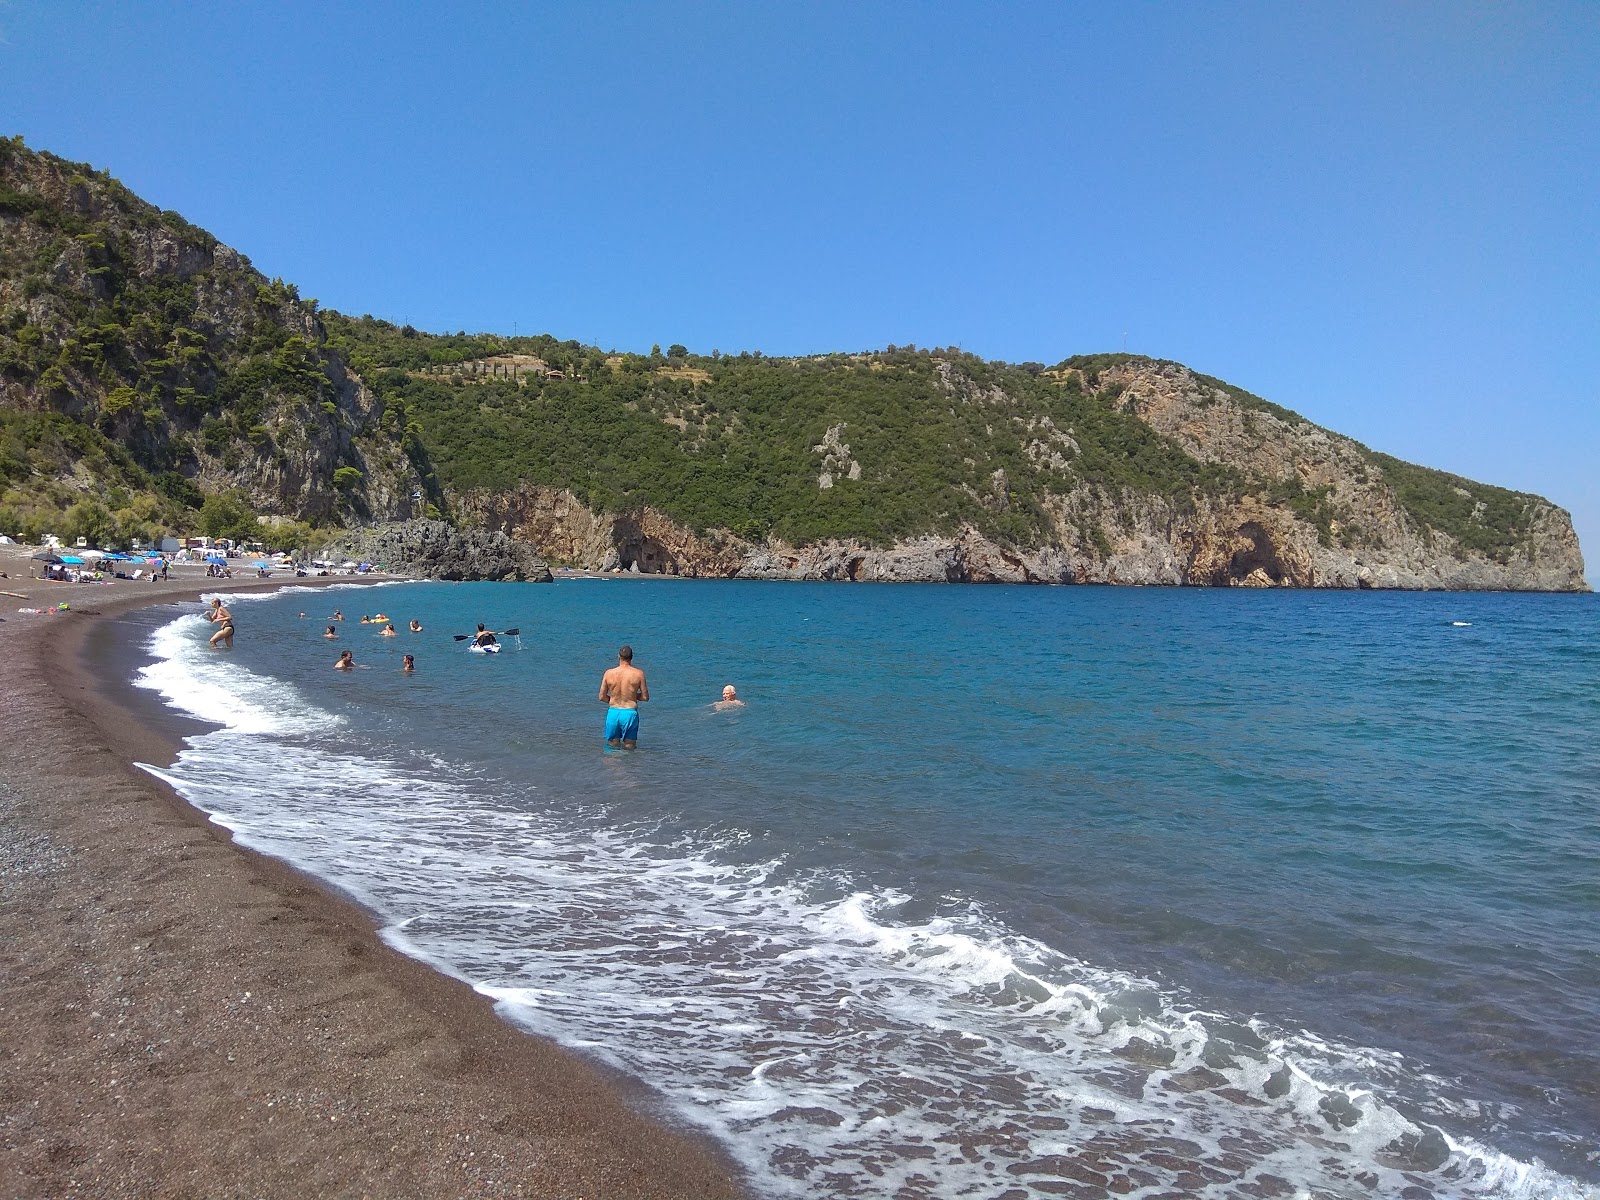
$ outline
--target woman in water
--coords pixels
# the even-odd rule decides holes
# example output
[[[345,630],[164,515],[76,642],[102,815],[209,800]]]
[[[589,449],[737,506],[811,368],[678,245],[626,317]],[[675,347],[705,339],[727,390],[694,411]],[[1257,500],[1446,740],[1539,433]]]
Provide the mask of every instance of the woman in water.
[[[403,662],[402,669],[403,673],[409,674],[414,672],[414,656],[410,654],[403,655]]]
[[[235,629],[232,614],[222,603],[221,599],[214,597],[211,601],[211,608],[207,614],[207,619],[220,626],[211,637],[209,643],[214,648],[221,642],[228,648],[232,648]]]
[[[397,632],[392,623],[388,623],[380,633],[380,636],[391,637],[397,636]]]

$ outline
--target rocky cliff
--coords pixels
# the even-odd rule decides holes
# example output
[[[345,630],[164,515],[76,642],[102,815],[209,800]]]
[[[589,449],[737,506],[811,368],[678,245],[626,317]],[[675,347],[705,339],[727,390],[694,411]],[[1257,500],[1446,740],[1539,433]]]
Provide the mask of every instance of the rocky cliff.
[[[460,529],[440,520],[416,519],[350,531],[328,542],[319,552],[319,557],[371,563],[389,571],[425,578],[458,581],[550,582],[552,574],[533,546],[499,531],[477,528]]]
[[[408,515],[432,486],[421,446],[407,438],[372,391],[325,347],[326,335],[314,301],[301,301],[293,287],[261,276],[246,258],[180,218],[141,201],[110,176],[0,138],[0,409],[11,448],[50,443],[48,453],[6,455],[0,469],[10,511],[25,514],[31,506],[62,508],[85,496],[133,510],[132,495],[147,492],[169,521],[210,494],[231,493],[257,513],[325,524]]]
[[[1049,525],[1030,545],[1010,543],[968,523],[953,532],[896,539],[830,538],[794,545],[780,538],[748,539],[723,528],[697,532],[654,506],[595,512],[570,490],[526,484],[506,489],[467,489],[452,499],[463,519],[524,538],[555,562],[591,568],[689,576],[805,580],[1094,583],[1153,585],[1571,591],[1586,590],[1582,556],[1567,513],[1541,498],[1494,488],[1400,463],[1265,402],[1172,363],[1130,358],[1101,369],[1097,385],[1119,412],[1130,414],[1199,462],[1226,471],[1226,486],[1167,497],[1085,481],[1044,492],[1039,499]],[[1073,432],[1036,425],[1025,452],[1037,460],[1056,454],[1069,463],[1077,450]],[[819,448],[839,461],[826,483],[849,473],[849,449],[835,437]],[[952,395],[971,403],[958,372],[945,369],[940,377]]]

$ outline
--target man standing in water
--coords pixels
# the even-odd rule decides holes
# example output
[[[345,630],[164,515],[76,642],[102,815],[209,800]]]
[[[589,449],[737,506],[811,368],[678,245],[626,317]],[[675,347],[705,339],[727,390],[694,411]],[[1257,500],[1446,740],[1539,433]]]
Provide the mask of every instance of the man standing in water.
[[[632,665],[632,651],[630,646],[624,645],[618,650],[618,665],[603,674],[598,696],[599,700],[609,705],[604,736],[609,746],[636,749],[639,721],[638,704],[650,700],[645,673]]]

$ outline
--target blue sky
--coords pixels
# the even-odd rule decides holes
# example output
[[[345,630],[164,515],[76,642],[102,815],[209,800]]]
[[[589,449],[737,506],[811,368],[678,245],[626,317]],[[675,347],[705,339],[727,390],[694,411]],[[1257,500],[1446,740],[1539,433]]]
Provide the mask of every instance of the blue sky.
[[[1573,511],[1596,580],[1600,564],[1600,4],[1007,4],[92,5],[0,0],[0,132],[113,172],[149,200],[182,213],[326,305],[441,330],[548,332],[613,348],[759,349],[774,354],[954,343],[989,358],[1054,362],[1069,354],[1127,348],[1215,374],[1392,454],[1549,497]]]

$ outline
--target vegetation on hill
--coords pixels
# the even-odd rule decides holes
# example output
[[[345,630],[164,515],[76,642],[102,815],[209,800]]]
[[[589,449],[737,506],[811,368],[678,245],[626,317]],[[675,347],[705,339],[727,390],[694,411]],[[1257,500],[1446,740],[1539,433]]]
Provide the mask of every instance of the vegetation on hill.
[[[1329,489],[1199,460],[1118,403],[1125,365],[1167,366],[1130,354],[1080,355],[1054,365],[987,362],[960,351],[891,347],[881,352],[772,359],[757,353],[694,355],[678,344],[646,354],[611,352],[549,335],[432,334],[376,319],[323,311],[177,215],[144,203],[108,174],[31,150],[18,139],[0,139],[0,529],[121,541],[181,528],[250,533],[260,513],[330,525],[366,519],[375,493],[405,511],[446,509],[449,493],[537,484],[569,489],[596,511],[651,505],[691,528],[801,543],[841,537],[879,544],[972,526],[1001,544],[1035,547],[1076,521],[1083,544],[1105,546],[1100,520],[1127,519],[1132,506],[1155,499],[1180,517],[1203,501],[1252,496],[1313,526],[1326,546],[1351,535]],[[1525,548],[1542,501],[1362,450],[1373,475],[1387,482],[1416,527],[1448,534],[1459,546],[1505,561]],[[1226,401],[1295,430],[1317,429],[1299,415],[1217,379],[1194,374],[1201,405]]]
[[[451,488],[507,489],[525,481],[570,489],[593,508],[614,510],[649,503],[700,532],[723,527],[753,540],[772,534],[796,544],[841,536],[879,543],[971,525],[1006,542],[1034,543],[1047,527],[1045,500],[1083,483],[1179,500],[1240,487],[1236,472],[1195,460],[1085,383],[1080,370],[1055,379],[1039,368],[988,363],[957,351],[893,350],[879,354],[777,359],[758,355],[606,354],[547,336],[512,339],[432,338],[376,319],[328,316],[332,344],[361,366],[387,406],[419,425],[440,478]],[[462,362],[461,354],[537,356],[552,372],[521,377],[421,373],[429,367]]]
[[[301,302],[293,286],[264,278],[244,259],[178,216],[144,203],[108,174],[29,149],[16,138],[0,140],[0,512],[12,532],[56,531],[70,513],[106,509],[112,517],[96,523],[106,538],[123,541],[158,528],[195,527],[208,496],[227,497],[248,509],[336,522],[364,512],[360,489],[314,486],[340,468],[361,471],[360,420],[340,379],[342,367],[323,349],[315,302]],[[258,483],[309,475],[297,496]]]

